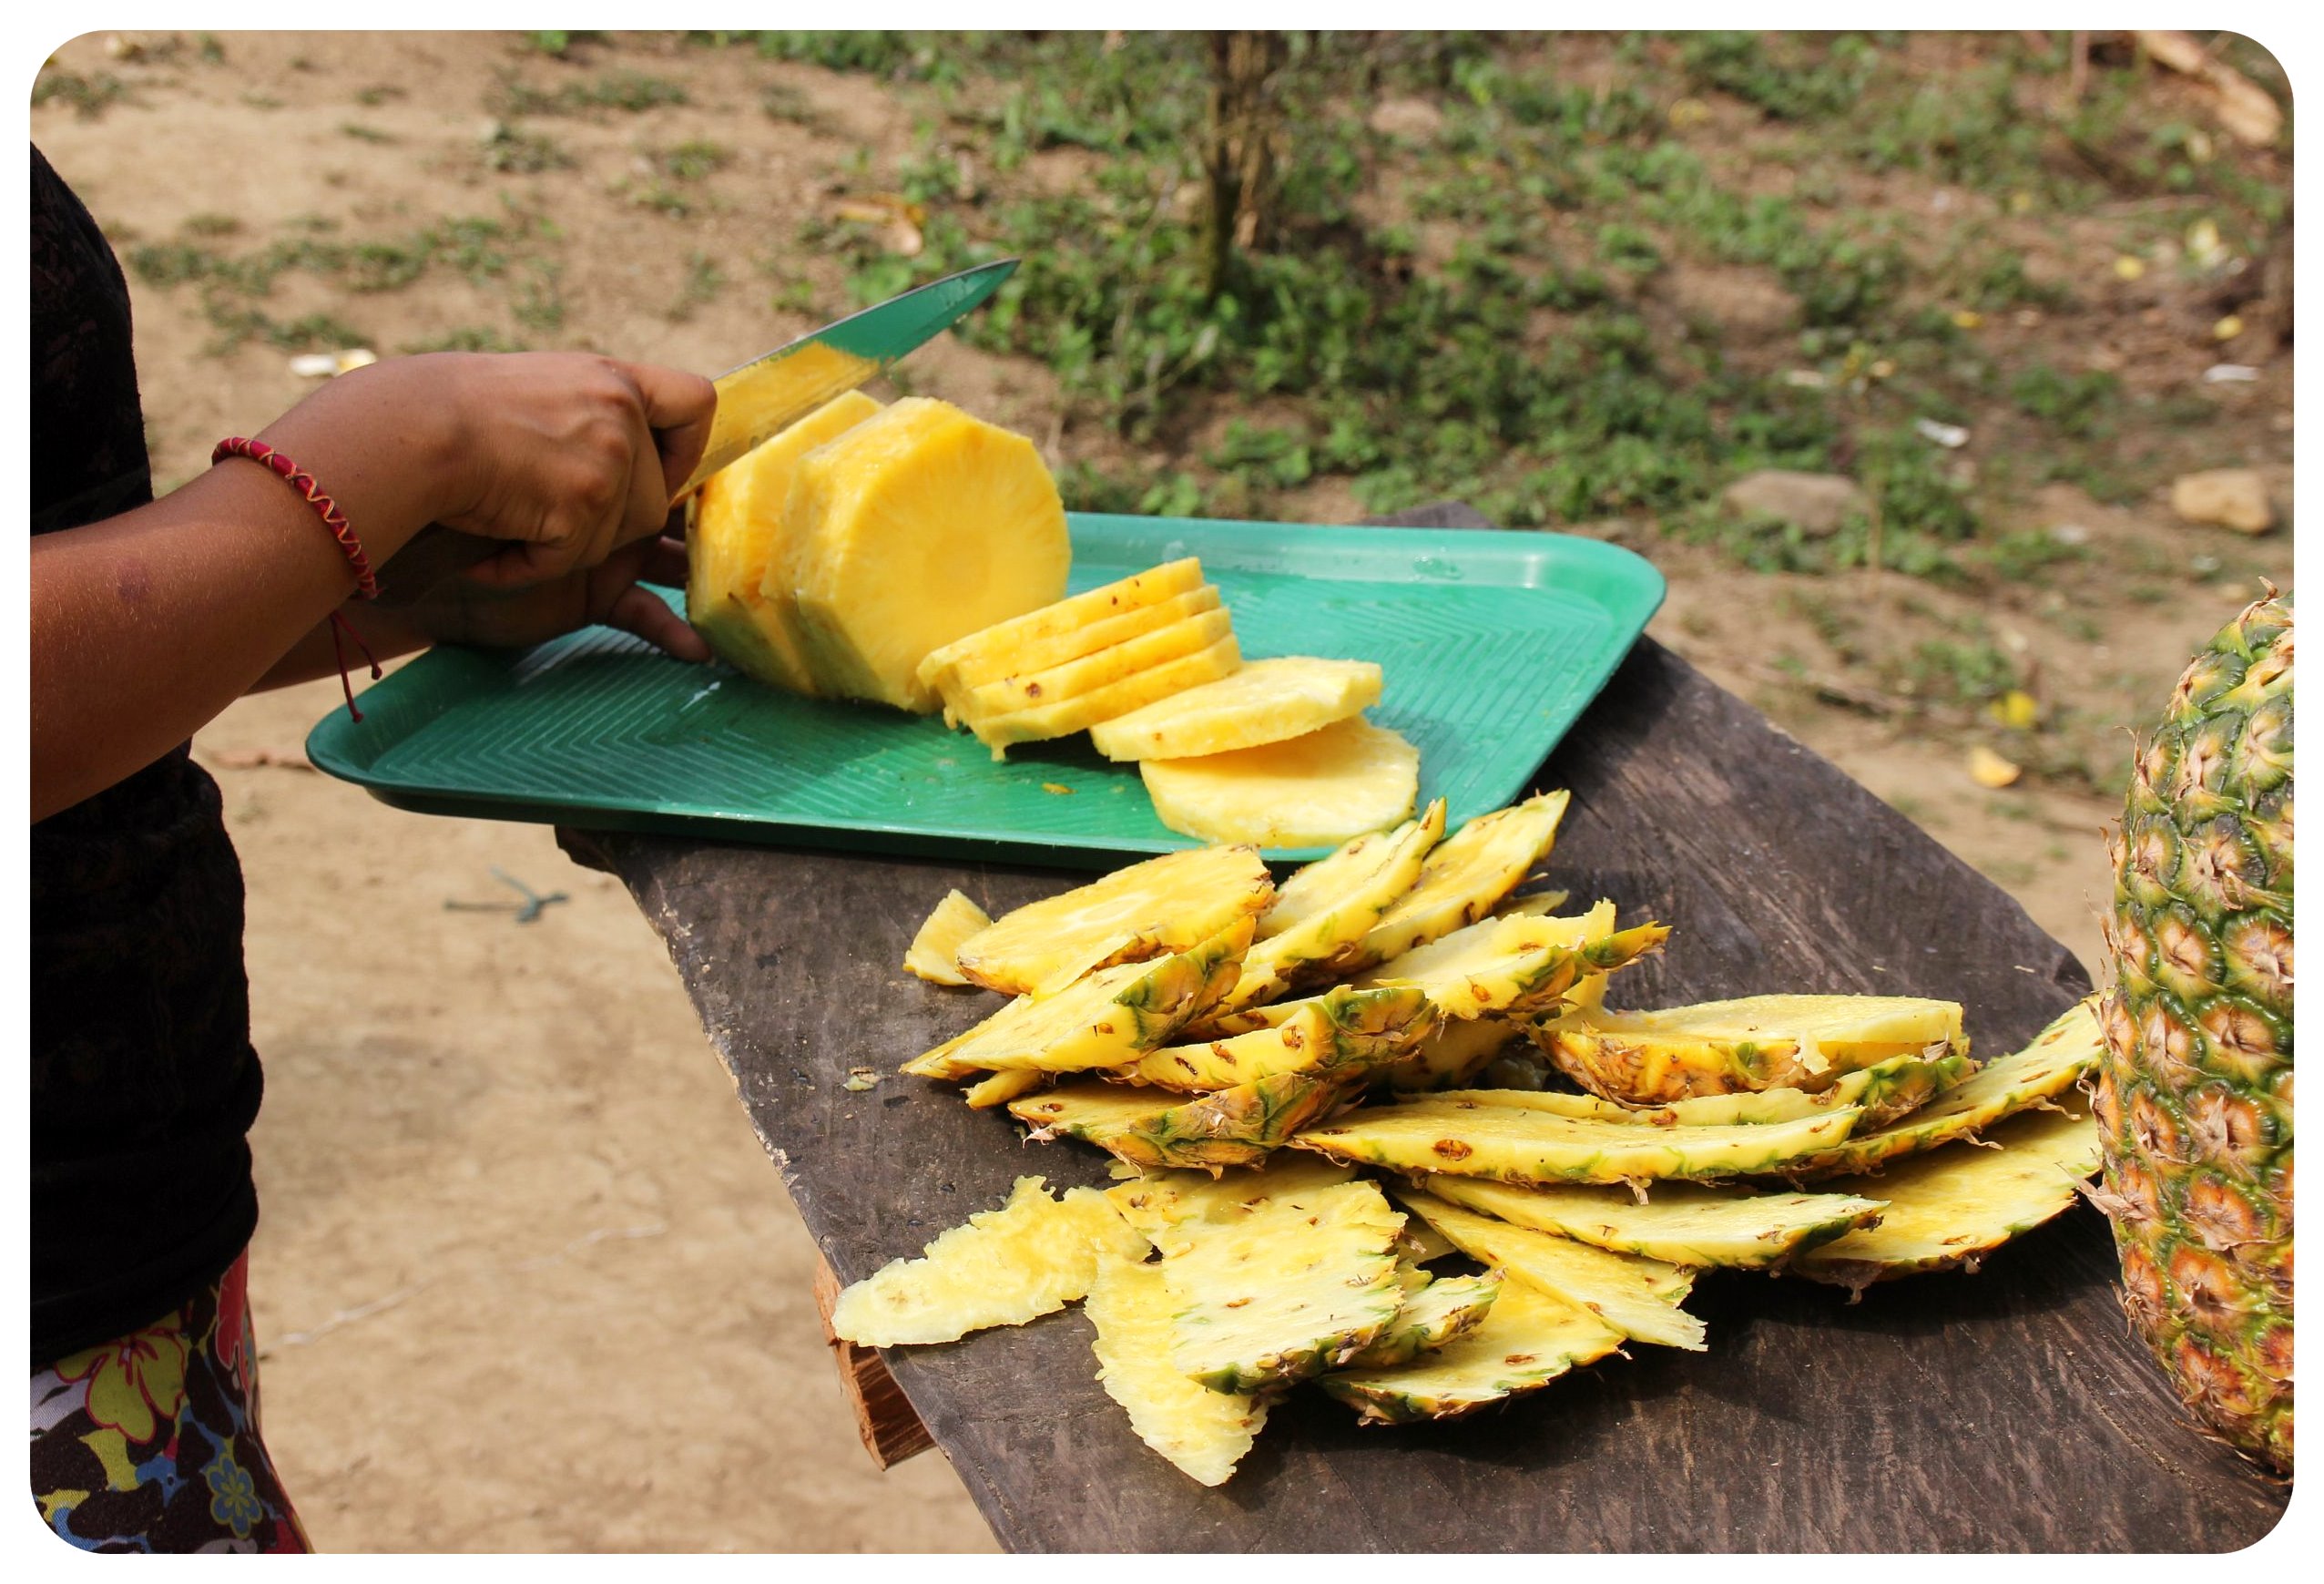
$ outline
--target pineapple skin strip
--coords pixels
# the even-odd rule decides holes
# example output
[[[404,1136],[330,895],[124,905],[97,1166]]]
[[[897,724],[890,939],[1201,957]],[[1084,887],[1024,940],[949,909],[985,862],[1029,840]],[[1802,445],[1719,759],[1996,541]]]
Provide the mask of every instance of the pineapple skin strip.
[[[1071,962],[1089,971],[1110,965],[1086,960],[1089,948],[1100,941],[1130,935],[1137,942],[1124,956],[1187,949],[1247,915],[1257,917],[1271,904],[1275,890],[1268,869],[1255,850],[1246,847],[1216,847],[1168,853],[1110,874],[1094,882],[1012,910],[956,948],[956,964],[967,977],[984,987],[1013,995],[1030,994]]]
[[[1780,995],[1745,997],[1645,1012],[1594,1012],[1545,1025],[1535,1036],[1542,1049],[1569,1077],[1606,1099],[1638,1107],[1781,1087],[1819,1091],[1842,1074],[1901,1057],[1966,1051],[1960,1004],[1920,997]]]
[[[1167,1252],[1183,1239],[1176,1230],[1192,1221],[1237,1221],[1268,1205],[1287,1202],[1308,1203],[1310,1196],[1353,1180],[1353,1170],[1313,1156],[1292,1154],[1270,1158],[1260,1169],[1214,1175],[1199,1170],[1143,1171],[1104,1191],[1122,1218],[1148,1239],[1158,1252]],[[1414,1223],[1408,1221],[1400,1236],[1412,1231]]]
[[[945,896],[922,923],[908,948],[903,963],[905,970],[926,981],[952,986],[967,986],[971,982],[959,970],[954,956],[961,945],[991,924],[992,920],[973,901],[955,888]]]
[[[1967,1078],[1976,1068],[1967,1057],[1948,1054],[1941,1058],[1903,1057],[1844,1075],[1829,1088],[1814,1091],[1783,1088],[1679,1100],[1651,1108],[1632,1107],[1588,1095],[1505,1089],[1446,1089],[1429,1096],[1431,1099],[1536,1109],[1570,1118],[1625,1121],[1651,1126],[1717,1126],[1789,1121],[1853,1105],[1865,1111],[1858,1129],[1864,1131],[1909,1113]]]
[[[1385,833],[1372,833],[1353,838],[1334,853],[1298,872],[1278,888],[1275,904],[1259,919],[1258,940],[1246,959],[1244,976],[1223,1006],[1226,1012],[1274,999],[1294,985],[1324,976],[1354,955],[1371,927],[1415,883],[1428,851],[1442,832],[1445,803],[1438,798],[1422,815]],[[1291,910],[1283,906],[1287,896],[1294,900]]]
[[[1318,1383],[1326,1393],[1357,1408],[1362,1424],[1402,1424],[1455,1417],[1541,1388],[1575,1366],[1589,1364],[1616,1351],[1624,1338],[1592,1313],[1521,1283],[1505,1283],[1479,1329],[1402,1369],[1326,1374]]]
[[[919,1259],[900,1259],[842,1291],[831,1308],[833,1334],[858,1345],[882,1347],[949,1342],[992,1326],[1024,1323],[1086,1294],[1102,1250],[1126,1259],[1144,1258],[1144,1240],[1096,1189],[1077,1188],[1053,1201],[1040,1175],[1019,1178],[1006,1205],[978,1213],[929,1242]]]
[[[1867,1170],[1882,1163],[1973,1135],[2003,1119],[2053,1099],[2095,1071],[2105,1051],[2095,996],[2078,1004],[2052,1023],[2024,1050],[1995,1059],[1922,1108],[1885,1128],[1856,1134],[1829,1149],[1789,1160],[1769,1170],[1792,1181],[1807,1181]]]
[[[1174,1302],[1172,1364],[1208,1388],[1227,1393],[1276,1392],[1353,1358],[1391,1323],[1402,1303],[1393,1245],[1404,1220],[1370,1181],[1355,1180],[1303,1196],[1304,1202],[1265,1201],[1238,1221],[1199,1221],[1182,1223],[1158,1265]]]
[[[1291,1144],[1343,1160],[1415,1174],[1438,1172],[1525,1184],[1567,1182],[1614,1184],[1657,1179],[1706,1180],[1786,1171],[1789,1163],[1846,1139],[1860,1113],[1852,1108],[1790,1122],[1711,1128],[1639,1128],[1629,1124],[1571,1119],[1535,1111],[1433,1105],[1423,1099],[1361,1109],[1296,1134]]]
[[[1432,852],[1413,889],[1384,915],[1361,942],[1355,960],[1364,965],[1384,962],[1483,918],[1550,854],[1571,794],[1561,790],[1540,794],[1508,808],[1476,816]]]
[[[990,1109],[998,1107],[1042,1087],[1048,1076],[1036,1069],[1020,1068],[992,1073],[964,1089],[963,1098],[971,1109]]]
[[[1659,1184],[1643,1205],[1624,1190],[1584,1186],[1525,1187],[1433,1174],[1422,1180],[1422,1189],[1443,1201],[1524,1227],[1677,1265],[1779,1269],[1805,1251],[1878,1222],[1885,1207],[1880,1198],[1837,1191],[1744,1195],[1682,1183]],[[1877,1189],[1877,1180],[1860,1187]]]
[[[1684,1268],[1636,1255],[1618,1253],[1572,1239],[1514,1225],[1467,1211],[1418,1191],[1396,1190],[1396,1198],[1467,1254],[1558,1298],[1590,1309],[1606,1323],[1631,1338],[1695,1352],[1707,1349],[1705,1323],[1678,1306],[1693,1284],[1691,1272]]]
[[[1019,996],[972,1029],[903,1065],[907,1075],[958,1080],[978,1071],[1031,1068],[1050,1073],[1116,1067],[1161,1045],[1190,1018],[1202,1015],[1230,985],[1251,934],[1252,920],[1247,915],[1186,952],[1149,962],[1122,964],[1098,972],[1048,997]]]
[[[1253,1166],[1284,1144],[1300,1129],[1329,1113],[1343,1099],[1344,1087],[1328,1079],[1286,1073],[1184,1100],[1173,1096],[1158,1100],[1150,1092],[1103,1084],[1067,1085],[1010,1102],[1010,1112],[1045,1135],[1055,1131],[1099,1146],[1126,1163],[1143,1168]]]
[[[1138,1438],[1189,1477],[1208,1487],[1225,1484],[1266,1423],[1268,1405],[1249,1395],[1216,1392],[1182,1375],[1169,1362],[1174,1304],[1159,1268],[1108,1253],[1101,1256],[1084,1309],[1096,1328],[1095,1353],[1100,1365],[1096,1377],[1109,1396],[1124,1408]]]
[[[1362,991],[1341,986],[1300,1005],[1296,1014],[1282,1022],[1228,1037],[1160,1049],[1113,1072],[1115,1078],[1176,1089],[1204,1090],[1228,1088],[1289,1072],[1341,1076],[1392,1058],[1423,1036],[1437,1021],[1437,1010],[1423,991],[1404,986]]]
[[[1921,1155],[1872,1177],[1825,1183],[1824,1188],[1880,1194],[1888,1204],[1880,1223],[1807,1252],[1791,1267],[1798,1274],[1859,1291],[1875,1282],[1959,1265],[1972,1270],[1992,1250],[2064,1212],[2079,1196],[2082,1183],[2101,1166],[2097,1124],[2085,1114],[2049,1112],[2014,1115],[1983,1135],[1980,1142],[2001,1146],[1999,1150],[1956,1146]]]
[[[1448,1017],[1468,1019],[1497,1013],[1520,1013],[1555,1005],[1583,978],[1609,973],[1660,948],[1670,935],[1669,927],[1651,922],[1593,938],[1571,947],[1554,944],[1522,944],[1489,958],[1439,974],[1417,972],[1405,976],[1379,972],[1359,981],[1367,987],[1408,985],[1424,989]],[[1511,932],[1511,926],[1551,921],[1507,920],[1481,927]],[[1528,940],[1517,930],[1512,939]]]
[[[1441,1017],[1412,1050],[1381,1070],[1380,1076],[1392,1088],[1401,1091],[1431,1091],[1439,1085],[1465,1082],[1487,1067],[1494,1058],[1522,1038],[1519,1021],[1495,1016],[1471,1019]]]
[[[1501,1272],[1489,1272],[1483,1276],[1427,1279],[1407,1293],[1393,1320],[1347,1366],[1352,1370],[1391,1369],[1410,1363],[1474,1331],[1486,1320],[1504,1282]]]
[[[1438,797],[1417,818],[1383,835],[1375,832],[1356,837],[1326,856],[1305,864],[1284,880],[1259,925],[1259,938],[1263,942],[1297,930],[1340,905],[1348,894],[1361,886],[1348,878],[1350,870],[1369,871],[1376,866],[1402,871],[1404,842],[1417,838],[1421,863],[1404,881],[1406,892],[1416,883],[1428,853],[1442,837],[1446,801]]]

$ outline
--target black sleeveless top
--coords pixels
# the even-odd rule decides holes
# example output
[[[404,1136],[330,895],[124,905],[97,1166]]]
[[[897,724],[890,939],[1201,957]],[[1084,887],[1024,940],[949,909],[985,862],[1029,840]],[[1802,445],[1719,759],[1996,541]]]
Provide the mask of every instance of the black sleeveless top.
[[[260,1103],[260,1067],[250,1041],[241,870],[222,823],[219,789],[181,746],[122,782],[30,829],[31,1363],[36,1367],[158,1320],[223,1273],[253,1233],[257,1213],[246,1135]],[[31,499],[34,534],[76,526],[144,505],[152,497],[125,280],[96,223],[36,148],[31,155]]]

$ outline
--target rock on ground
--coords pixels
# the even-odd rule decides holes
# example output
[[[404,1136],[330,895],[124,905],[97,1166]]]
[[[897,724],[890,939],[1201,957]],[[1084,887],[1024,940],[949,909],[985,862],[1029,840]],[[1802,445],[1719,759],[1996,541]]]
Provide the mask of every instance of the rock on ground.
[[[1856,482],[1844,476],[1783,470],[1763,470],[1748,475],[1728,486],[1721,498],[1728,510],[1738,516],[1767,517],[1795,525],[1809,536],[1820,537],[1835,534],[1850,516],[1869,511],[1869,499]]]
[[[2255,470],[2246,469],[2220,469],[2181,475],[2173,482],[2170,503],[2176,516],[2190,524],[2224,526],[2250,536],[2268,532],[2274,525],[2274,516],[2265,483]]]

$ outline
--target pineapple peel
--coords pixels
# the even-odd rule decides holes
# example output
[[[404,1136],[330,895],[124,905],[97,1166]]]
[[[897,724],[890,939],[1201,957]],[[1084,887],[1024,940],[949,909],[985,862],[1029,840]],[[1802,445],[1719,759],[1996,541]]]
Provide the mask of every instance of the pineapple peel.
[[[903,964],[907,971],[926,981],[953,986],[965,986],[971,983],[960,971],[954,957],[960,945],[992,924],[989,916],[972,900],[956,889],[951,890],[920,926],[907,950]]]
[[[1052,981],[1062,968],[1087,963],[1092,947],[1116,936],[1135,936],[1146,955],[1185,949],[1247,917],[1257,918],[1273,900],[1273,882],[1257,852],[1246,847],[1214,847],[1168,853],[1120,870],[1088,884],[1015,909],[961,944],[954,956],[961,971],[973,983],[1008,994],[1025,995]]]
[[[1096,1332],[1094,1348],[1100,1367],[1096,1377],[1106,1392],[1125,1410],[1138,1438],[1198,1484],[1213,1487],[1225,1483],[1265,1423],[1268,1405],[1249,1395],[1212,1391],[1177,1369],[1170,1361],[1175,1304],[1160,1268],[1108,1252],[1101,1256],[1085,1308]]]
[[[1514,805],[1473,818],[1430,853],[1416,884],[1370,932],[1360,948],[1361,961],[1382,963],[1483,918],[1523,881],[1527,873],[1549,855],[1571,795],[1561,790],[1542,793]]]
[[[1330,1395],[1357,1408],[1364,1423],[1398,1424],[1455,1417],[1543,1387],[1575,1366],[1594,1362],[1617,1350],[1623,1336],[1592,1312],[1521,1283],[1504,1283],[1477,1329],[1411,1364],[1396,1368],[1352,1370],[1324,1375],[1319,1384]]]
[[[1101,1252],[1126,1259],[1143,1258],[1145,1242],[1096,1189],[1075,1188],[1053,1200],[1041,1176],[1021,1177],[1004,1208],[976,1213],[964,1224],[940,1234],[917,1259],[900,1259],[841,1292],[833,1304],[831,1323],[835,1334],[858,1345],[882,1347],[948,1342],[992,1326],[1020,1324],[1061,1308],[1088,1293]]]
[[[1879,1222],[1884,1208],[1872,1180],[1857,1191],[1747,1194],[1687,1183],[1657,1183],[1643,1204],[1624,1189],[1579,1186],[1522,1187],[1474,1179],[1432,1175],[1422,1180],[1425,1191],[1442,1200],[1522,1227],[1677,1265],[1767,1269],[1779,1267],[1806,1251]]]

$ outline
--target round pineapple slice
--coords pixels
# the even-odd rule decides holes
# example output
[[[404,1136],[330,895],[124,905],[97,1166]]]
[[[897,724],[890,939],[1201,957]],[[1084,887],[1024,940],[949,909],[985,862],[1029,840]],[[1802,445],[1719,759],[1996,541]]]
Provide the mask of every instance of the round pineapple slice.
[[[926,714],[937,707],[936,692],[917,672],[931,652],[969,633],[1053,603],[1064,593],[1071,552],[1062,502],[1032,442],[927,398],[907,398],[800,459],[787,513],[793,526],[783,572],[794,594],[809,665],[824,690]]]
[[[1192,759],[1145,761],[1139,768],[1157,815],[1169,828],[1201,839],[1271,847],[1302,847],[1332,844],[1394,825],[1411,815],[1419,790],[1419,752],[1397,732],[1351,718],[1292,740]]]
[[[1294,739],[1359,714],[1379,700],[1381,691],[1381,669],[1375,663],[1290,657],[1251,661],[1230,678],[1187,690],[1091,729],[1091,740],[1099,751],[1116,761],[1201,757]]]

